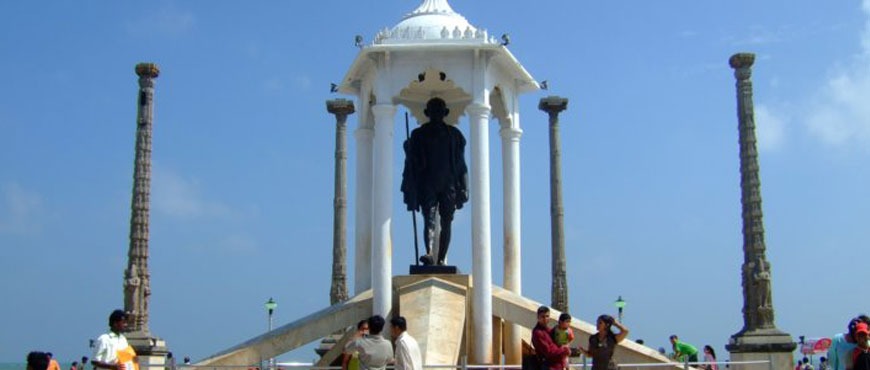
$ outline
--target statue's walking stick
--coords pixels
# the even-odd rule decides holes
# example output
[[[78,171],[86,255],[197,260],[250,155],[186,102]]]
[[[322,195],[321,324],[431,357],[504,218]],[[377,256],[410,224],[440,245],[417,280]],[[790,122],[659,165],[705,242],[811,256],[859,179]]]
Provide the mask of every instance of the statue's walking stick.
[[[415,259],[415,263],[419,266],[420,262],[417,225],[416,218],[416,214],[415,210],[411,210],[412,221],[414,234]],[[408,146],[410,145],[409,124],[409,118],[407,110],[405,114],[406,142]],[[414,171],[413,166],[413,160],[410,163],[410,172],[409,176],[413,176]],[[410,155],[409,154],[406,147],[406,156]],[[416,204],[416,193],[414,197]]]

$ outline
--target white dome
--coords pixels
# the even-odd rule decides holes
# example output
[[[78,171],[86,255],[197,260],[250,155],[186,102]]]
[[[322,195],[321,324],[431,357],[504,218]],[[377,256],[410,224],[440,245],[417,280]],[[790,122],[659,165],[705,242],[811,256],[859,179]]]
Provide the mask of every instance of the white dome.
[[[435,41],[442,42],[494,42],[494,40],[489,40],[485,30],[480,30],[471,25],[463,16],[453,11],[446,0],[425,0],[414,11],[404,16],[402,20],[390,30],[383,30],[377,34],[374,44],[414,43]]]

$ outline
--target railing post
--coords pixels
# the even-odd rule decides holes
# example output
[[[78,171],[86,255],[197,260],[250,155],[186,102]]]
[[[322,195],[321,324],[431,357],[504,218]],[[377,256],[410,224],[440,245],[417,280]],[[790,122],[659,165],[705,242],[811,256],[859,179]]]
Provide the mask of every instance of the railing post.
[[[689,356],[684,356],[684,368],[685,370],[689,370],[689,364],[688,366],[689,360]]]

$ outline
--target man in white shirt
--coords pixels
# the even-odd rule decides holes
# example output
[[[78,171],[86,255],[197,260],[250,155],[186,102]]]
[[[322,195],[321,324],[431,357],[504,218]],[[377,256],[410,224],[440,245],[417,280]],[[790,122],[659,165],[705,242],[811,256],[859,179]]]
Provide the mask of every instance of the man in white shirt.
[[[407,324],[405,318],[401,316],[391,318],[392,333],[395,340],[395,370],[422,370],[423,362],[420,349],[417,342],[407,331]]]
[[[135,351],[128,343],[125,337],[122,333],[126,328],[126,324],[127,314],[121,310],[114,310],[109,317],[110,332],[100,335],[96,341],[94,356],[91,362],[96,369],[121,370],[138,370]]]

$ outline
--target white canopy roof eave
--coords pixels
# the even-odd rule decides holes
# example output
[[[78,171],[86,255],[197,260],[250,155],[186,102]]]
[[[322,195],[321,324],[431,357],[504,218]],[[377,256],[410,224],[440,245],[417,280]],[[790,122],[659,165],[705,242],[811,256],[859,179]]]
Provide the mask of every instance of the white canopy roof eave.
[[[521,83],[517,85],[518,93],[524,93],[540,90],[539,84],[506,47],[497,44],[464,43],[448,42],[428,42],[424,43],[402,44],[381,44],[367,46],[361,49],[338,88],[339,93],[359,96],[359,83],[365,73],[365,67],[369,54],[375,53],[388,52],[418,51],[422,49],[436,51],[475,50],[494,51],[506,61],[505,66],[510,74]]]

